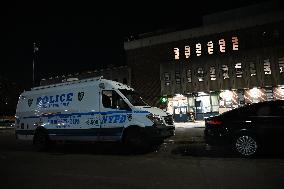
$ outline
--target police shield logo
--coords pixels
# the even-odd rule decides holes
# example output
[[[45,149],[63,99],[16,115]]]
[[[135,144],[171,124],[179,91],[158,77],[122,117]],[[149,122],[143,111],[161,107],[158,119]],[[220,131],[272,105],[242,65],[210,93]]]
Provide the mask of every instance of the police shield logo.
[[[128,121],[131,121],[132,119],[132,114],[127,114]]]
[[[30,107],[32,105],[33,99],[28,99],[28,106]]]
[[[78,100],[81,101],[82,100],[84,96],[84,92],[79,92],[78,95]]]

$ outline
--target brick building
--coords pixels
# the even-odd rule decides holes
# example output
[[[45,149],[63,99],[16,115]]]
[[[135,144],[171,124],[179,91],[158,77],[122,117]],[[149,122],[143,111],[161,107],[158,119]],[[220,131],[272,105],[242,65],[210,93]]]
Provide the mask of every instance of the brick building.
[[[203,26],[182,31],[160,34],[154,33],[135,40],[125,42],[124,46],[127,57],[127,64],[131,70],[131,86],[139,91],[153,105],[158,105],[158,101],[161,96],[169,96],[169,102],[166,110],[174,114],[176,121],[186,121],[188,111],[194,111],[198,120],[208,116],[221,113],[230,109],[244,105],[261,101],[280,99],[284,99],[284,12],[282,7],[276,2],[267,2],[224,12],[203,16]]]

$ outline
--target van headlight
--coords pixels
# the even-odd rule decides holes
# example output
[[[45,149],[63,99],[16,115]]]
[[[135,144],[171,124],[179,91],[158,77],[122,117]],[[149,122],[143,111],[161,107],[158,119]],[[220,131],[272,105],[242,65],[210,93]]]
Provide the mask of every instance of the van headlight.
[[[159,115],[153,115],[151,112],[150,114],[146,115],[147,118],[151,120],[154,124],[163,124],[163,121]]]

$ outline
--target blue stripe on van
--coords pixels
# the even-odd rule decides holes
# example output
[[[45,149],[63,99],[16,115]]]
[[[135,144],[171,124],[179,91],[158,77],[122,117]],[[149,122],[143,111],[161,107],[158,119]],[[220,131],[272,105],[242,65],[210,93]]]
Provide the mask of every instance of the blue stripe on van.
[[[67,117],[75,115],[81,117],[79,116],[85,115],[89,115],[102,114],[106,114],[123,113],[132,113],[132,111],[108,111],[106,112],[93,112],[77,113],[64,114],[62,113],[48,114],[44,114],[37,116],[31,116],[23,117],[24,119],[31,118],[35,118],[46,117],[50,118],[52,117],[59,116],[61,118]],[[146,111],[141,111],[137,112],[136,111],[133,113],[150,113]]]

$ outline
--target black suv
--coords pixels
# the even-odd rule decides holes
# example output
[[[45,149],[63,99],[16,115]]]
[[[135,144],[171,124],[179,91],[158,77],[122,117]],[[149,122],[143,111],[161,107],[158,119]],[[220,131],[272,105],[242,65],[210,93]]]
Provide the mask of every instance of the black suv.
[[[263,147],[267,147],[275,149],[283,147],[284,141],[283,139],[284,135],[284,100],[278,100],[276,101],[269,101],[248,105],[223,113],[223,114],[205,119],[205,126],[204,135],[206,143],[210,145],[229,145],[238,153],[242,156],[247,157],[254,155]]]

